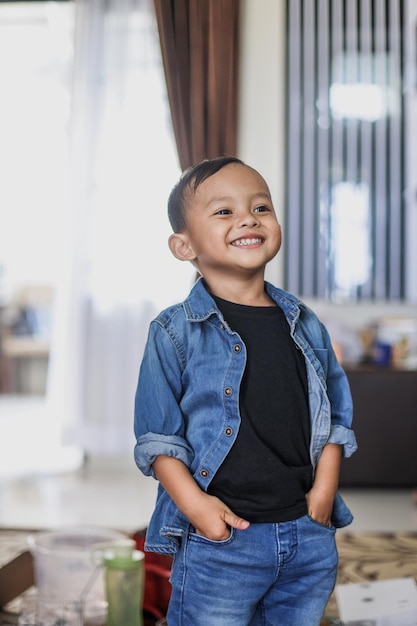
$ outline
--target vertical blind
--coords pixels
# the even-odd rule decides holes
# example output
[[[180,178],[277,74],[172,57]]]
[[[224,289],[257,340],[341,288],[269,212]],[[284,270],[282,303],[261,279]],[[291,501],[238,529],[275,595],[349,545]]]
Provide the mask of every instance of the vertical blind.
[[[403,32],[404,8],[401,0],[287,0],[287,134],[286,157],[285,277],[287,289],[300,295],[338,300],[365,300],[403,299],[405,282],[404,217],[404,123],[402,85],[403,81]]]

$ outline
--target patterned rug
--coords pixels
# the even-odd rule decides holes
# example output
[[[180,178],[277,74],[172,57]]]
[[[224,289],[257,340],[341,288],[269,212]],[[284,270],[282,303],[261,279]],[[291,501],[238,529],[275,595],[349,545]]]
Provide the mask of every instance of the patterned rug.
[[[336,534],[339,556],[339,564],[337,584],[368,582],[395,578],[412,577],[417,581],[417,533],[404,533],[352,534],[344,532]],[[335,618],[338,614],[334,593],[328,605],[326,615]]]
[[[401,533],[389,534],[385,533],[367,534],[351,534],[344,531],[336,534],[339,553],[339,566],[337,584],[353,583],[405,577],[414,577],[417,581],[417,533]],[[30,531],[0,530],[0,567],[15,557],[22,551],[27,549],[27,537]],[[323,624],[333,624],[338,615],[336,600],[334,593],[330,600],[326,614],[329,619],[323,620]],[[0,614],[0,624],[10,623],[2,620]]]

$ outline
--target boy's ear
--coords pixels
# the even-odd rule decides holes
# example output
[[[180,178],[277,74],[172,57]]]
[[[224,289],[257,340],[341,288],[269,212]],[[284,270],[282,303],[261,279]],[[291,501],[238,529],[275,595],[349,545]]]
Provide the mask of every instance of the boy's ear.
[[[193,261],[196,256],[189,240],[185,233],[175,233],[169,236],[168,243],[169,247],[173,255],[178,259],[184,261]]]

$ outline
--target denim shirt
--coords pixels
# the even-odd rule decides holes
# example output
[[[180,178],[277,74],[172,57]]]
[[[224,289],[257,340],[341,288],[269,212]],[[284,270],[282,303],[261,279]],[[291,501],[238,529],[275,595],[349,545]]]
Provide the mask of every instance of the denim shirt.
[[[134,452],[136,464],[145,475],[153,475],[152,464],[158,455],[167,455],[181,460],[188,468],[201,489],[205,491],[234,443],[240,426],[239,390],[246,363],[246,347],[239,335],[231,330],[205,286],[201,278],[183,303],[174,305],[161,312],[151,324],[140,370],[135,402],[135,433],[137,441]],[[356,439],[351,429],[352,403],[348,381],[334,354],[328,333],[313,312],[294,296],[265,282],[266,293],[281,307],[289,323],[291,336],[305,357],[308,385],[311,432],[310,457],[314,469],[326,443],[340,444],[346,458],[356,450]],[[154,552],[175,553],[182,535],[188,529],[189,521],[178,509],[161,485],[159,485],[156,506],[147,531],[146,549]],[[340,527],[350,524],[353,518],[341,497],[337,493],[332,518],[333,526]]]

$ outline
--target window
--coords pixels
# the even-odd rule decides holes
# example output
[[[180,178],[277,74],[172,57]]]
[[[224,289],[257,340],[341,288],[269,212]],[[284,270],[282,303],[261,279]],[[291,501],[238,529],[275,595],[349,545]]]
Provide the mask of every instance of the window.
[[[0,169],[1,173],[0,200],[0,266],[4,282],[5,298],[12,297],[16,289],[29,284],[56,284],[60,269],[59,240],[56,233],[63,216],[67,191],[68,130],[71,108],[71,76],[73,65],[74,6],[72,2],[26,2],[0,3]]]
[[[288,0],[287,5],[287,108],[286,255],[286,287],[299,295],[326,298],[338,302],[368,300],[407,300],[407,210],[404,191],[406,186],[405,140],[407,135],[404,111],[404,4],[398,0],[353,2],[348,0]]]

